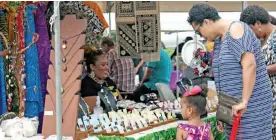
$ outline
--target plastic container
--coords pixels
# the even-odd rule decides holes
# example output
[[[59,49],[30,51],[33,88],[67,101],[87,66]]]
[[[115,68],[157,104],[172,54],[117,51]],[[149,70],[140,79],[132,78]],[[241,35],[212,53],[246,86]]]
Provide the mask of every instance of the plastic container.
[[[103,109],[100,104],[101,104],[101,101],[99,96],[97,96],[96,106],[95,106],[93,110],[93,114],[95,114],[98,118],[99,116],[99,115],[103,113]]]

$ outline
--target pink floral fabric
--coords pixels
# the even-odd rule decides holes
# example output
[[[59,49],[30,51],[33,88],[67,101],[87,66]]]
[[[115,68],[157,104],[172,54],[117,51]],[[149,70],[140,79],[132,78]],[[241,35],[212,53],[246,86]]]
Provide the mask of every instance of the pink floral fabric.
[[[179,124],[179,128],[180,128],[187,132],[188,134],[188,136],[184,139],[187,140],[209,140],[209,132],[211,131],[211,127],[210,123],[204,123],[204,125],[202,126],[195,126],[188,124]]]

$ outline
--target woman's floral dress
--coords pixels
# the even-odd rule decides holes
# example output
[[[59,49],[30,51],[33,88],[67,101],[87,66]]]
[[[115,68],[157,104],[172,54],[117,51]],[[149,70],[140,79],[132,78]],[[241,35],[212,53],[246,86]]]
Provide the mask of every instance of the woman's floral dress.
[[[211,130],[211,126],[210,123],[204,123],[204,125],[202,126],[195,126],[188,124],[179,124],[179,128],[180,128],[187,132],[188,134],[186,138],[184,139],[187,140],[209,140],[210,136],[209,135]]]
[[[265,45],[265,46],[262,47],[262,51],[264,55],[266,65],[276,64],[276,30],[273,32],[272,32]],[[269,74],[270,82],[271,82],[271,86],[273,94],[273,112],[272,121],[273,125],[272,128],[273,140],[276,140],[276,74]]]

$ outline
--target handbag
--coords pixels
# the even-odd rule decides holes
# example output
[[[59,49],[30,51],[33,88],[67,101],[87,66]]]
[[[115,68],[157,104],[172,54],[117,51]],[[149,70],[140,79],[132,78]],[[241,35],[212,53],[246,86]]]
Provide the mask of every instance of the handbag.
[[[219,90],[217,91],[218,97],[218,103],[216,117],[217,120],[222,122],[228,125],[232,125],[233,123],[233,117],[232,110],[232,106],[239,104],[241,101],[241,99],[239,99],[221,91],[220,82],[220,64],[218,61],[218,78],[219,76],[218,82],[218,86]],[[219,51],[219,55],[220,57],[220,49]],[[217,58],[220,59],[219,57]]]
[[[240,99],[238,99],[234,97],[229,95],[222,92],[218,92],[218,101],[219,101],[217,109],[216,118],[217,120],[227,124],[230,125],[234,124],[233,123],[233,117],[232,110],[232,106],[236,105],[240,103]]]

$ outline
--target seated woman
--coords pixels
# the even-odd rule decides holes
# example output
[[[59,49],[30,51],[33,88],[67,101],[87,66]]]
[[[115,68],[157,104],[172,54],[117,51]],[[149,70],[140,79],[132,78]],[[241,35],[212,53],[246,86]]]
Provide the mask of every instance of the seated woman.
[[[81,96],[88,105],[89,107],[90,112],[93,112],[94,107],[96,106],[97,96],[99,96],[101,100],[101,105],[105,111],[108,106],[114,110],[114,105],[116,108],[116,99],[119,95],[119,93],[116,87],[116,85],[108,76],[108,70],[109,68],[107,64],[107,58],[105,54],[104,54],[102,50],[98,50],[95,48],[90,48],[90,50],[86,50],[85,57],[86,69],[86,73],[87,73],[82,80],[81,85]]]

